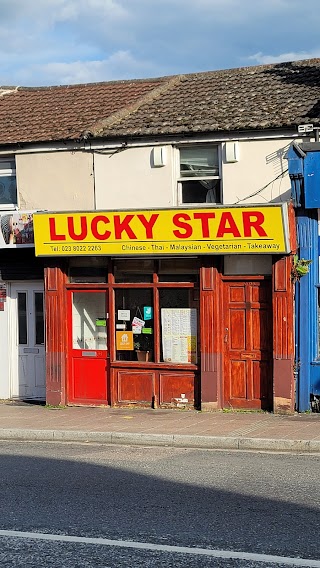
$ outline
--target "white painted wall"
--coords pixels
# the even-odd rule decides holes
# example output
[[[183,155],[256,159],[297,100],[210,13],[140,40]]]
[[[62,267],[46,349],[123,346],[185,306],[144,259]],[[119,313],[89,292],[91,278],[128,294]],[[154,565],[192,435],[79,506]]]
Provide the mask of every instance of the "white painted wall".
[[[175,177],[171,146],[166,146],[167,163],[162,167],[153,167],[152,158],[152,147],[129,148],[110,154],[96,153],[94,159],[96,202],[96,209],[140,208],[157,207],[171,207],[176,204]]]
[[[81,152],[61,151],[59,152],[47,152],[24,154],[16,154],[17,185],[19,196],[19,208],[24,210],[31,209],[44,209],[53,211],[64,210],[90,210],[94,208],[94,190],[93,157],[91,152]]]
[[[288,163],[285,158],[290,142],[284,139],[274,140],[239,141],[239,161],[234,163],[225,163],[225,145],[223,145],[222,152],[223,203],[227,204],[232,204],[237,202],[263,204],[270,202],[275,202],[288,201],[290,198],[290,181],[288,173],[276,180],[274,179],[288,168]],[[246,198],[255,193],[257,194],[247,199]]]
[[[177,205],[177,181],[179,173],[177,166],[178,160],[178,150],[167,144],[167,164],[162,167],[152,167],[152,147],[127,148],[113,153],[96,153],[94,158],[96,205],[97,209],[142,208],[155,207],[171,207]],[[239,141],[239,161],[234,163],[226,163],[225,156],[225,144],[222,142],[222,169],[223,204],[244,203],[261,203],[286,201],[290,199],[290,181],[287,173],[277,179],[275,179],[289,167],[285,157],[290,143],[288,139],[282,139]]]

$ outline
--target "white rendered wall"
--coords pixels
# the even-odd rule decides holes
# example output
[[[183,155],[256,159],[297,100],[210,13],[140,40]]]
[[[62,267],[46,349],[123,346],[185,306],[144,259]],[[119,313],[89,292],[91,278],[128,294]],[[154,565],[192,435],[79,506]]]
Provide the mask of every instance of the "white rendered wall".
[[[163,167],[154,167],[152,161],[152,147],[129,148],[110,154],[95,153],[94,161],[95,179],[96,209],[109,209],[163,207],[171,207],[176,205],[176,198],[174,178],[174,170],[171,145],[166,147],[167,161]]]
[[[64,210],[90,210],[94,208],[94,190],[93,157],[91,152],[81,152],[62,151],[58,152],[45,152],[16,155],[17,184],[19,196],[19,208],[23,210],[36,209],[53,211]]]
[[[267,140],[239,141],[239,161],[234,163],[225,163],[225,146],[222,147],[222,168],[223,190],[223,203],[230,204],[240,202],[244,204],[248,203],[264,204],[270,202],[275,202],[288,201],[290,198],[290,180],[287,172],[277,179],[276,178],[288,168],[288,163],[285,157],[290,143],[288,140],[282,139],[277,140]]]

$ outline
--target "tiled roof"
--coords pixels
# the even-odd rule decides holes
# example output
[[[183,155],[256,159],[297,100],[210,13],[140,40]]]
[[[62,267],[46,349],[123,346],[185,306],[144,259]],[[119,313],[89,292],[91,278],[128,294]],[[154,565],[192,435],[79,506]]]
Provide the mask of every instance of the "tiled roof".
[[[97,137],[179,135],[214,132],[293,127],[301,123],[320,124],[320,58],[296,62],[200,73],[153,79],[109,82],[92,84],[38,88],[10,87],[0,87],[0,144],[49,141],[74,140],[91,136]]]
[[[154,79],[110,82],[65,86],[31,88],[17,87],[0,87],[0,144],[10,144],[28,142],[53,141],[76,139],[80,137],[81,133],[93,124],[98,124],[102,119],[106,119],[111,115],[115,115],[124,108],[128,109],[133,108],[140,98],[158,89],[162,85],[166,84],[167,79]]]
[[[193,74],[180,76],[180,81],[167,90],[163,95],[149,103],[143,104],[126,118],[107,125],[104,129],[98,128],[94,130],[95,135],[111,136],[118,135],[162,135],[223,131],[231,131],[290,127],[302,123],[320,124],[320,59],[295,62]]]

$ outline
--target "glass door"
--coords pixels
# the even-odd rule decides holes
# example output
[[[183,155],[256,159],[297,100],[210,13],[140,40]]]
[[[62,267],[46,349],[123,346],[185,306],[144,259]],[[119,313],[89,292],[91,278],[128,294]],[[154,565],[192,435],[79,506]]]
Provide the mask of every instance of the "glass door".
[[[107,311],[107,296],[105,291],[69,291],[69,313],[68,324],[70,341],[69,354],[69,383],[68,402],[93,403],[103,403],[108,404],[108,341],[107,330],[108,326]]]

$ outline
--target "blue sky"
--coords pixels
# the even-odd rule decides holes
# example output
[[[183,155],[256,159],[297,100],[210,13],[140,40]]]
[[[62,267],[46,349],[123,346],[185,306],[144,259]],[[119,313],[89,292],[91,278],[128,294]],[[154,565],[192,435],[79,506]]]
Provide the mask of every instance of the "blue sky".
[[[160,0],[63,0],[0,0],[0,85],[15,85],[34,86],[78,83],[159,76],[255,65],[316,57],[320,57],[320,0]]]

